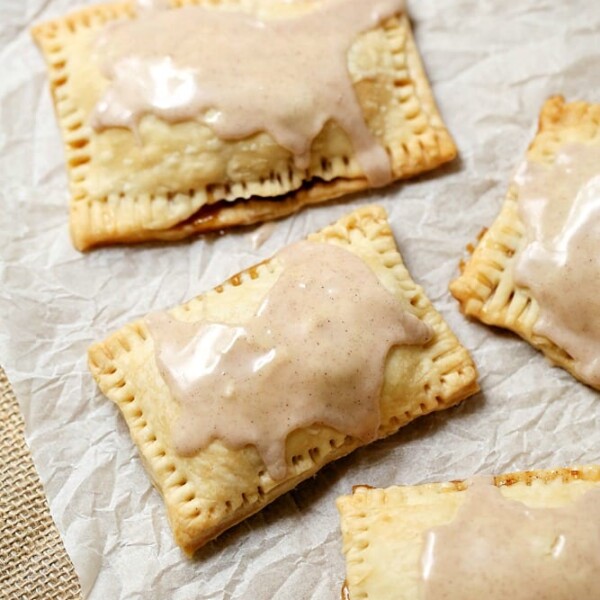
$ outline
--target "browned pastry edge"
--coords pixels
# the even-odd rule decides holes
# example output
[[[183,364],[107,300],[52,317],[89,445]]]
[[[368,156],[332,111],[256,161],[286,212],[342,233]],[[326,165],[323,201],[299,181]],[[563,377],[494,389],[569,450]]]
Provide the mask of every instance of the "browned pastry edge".
[[[509,329],[543,352],[549,360],[569,371],[576,378],[581,379],[574,367],[574,360],[566,351],[544,336],[534,333],[534,328],[539,312],[539,305],[527,289],[515,284],[513,273],[514,256],[525,244],[525,229],[518,213],[518,192],[515,185],[510,185],[505,201],[499,214],[489,229],[483,229],[474,249],[472,243],[466,247],[472,256],[466,261],[459,262],[460,274],[449,286],[451,294],[459,301],[462,312],[487,324]],[[528,149],[527,159],[538,162],[551,162],[562,144],[571,142],[596,143],[600,142],[600,104],[590,104],[582,101],[567,103],[562,96],[552,96],[543,105],[539,119],[538,131]]]

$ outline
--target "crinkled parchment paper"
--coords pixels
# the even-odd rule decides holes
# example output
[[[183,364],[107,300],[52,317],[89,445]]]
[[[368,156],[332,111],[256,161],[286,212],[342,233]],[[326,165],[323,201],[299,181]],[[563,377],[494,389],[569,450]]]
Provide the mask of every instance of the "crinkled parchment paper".
[[[334,499],[359,482],[379,486],[463,477],[477,473],[600,461],[600,396],[557,369],[518,338],[465,320],[446,290],[467,244],[496,216],[512,173],[530,141],[542,102],[553,93],[600,103],[600,5],[592,0],[413,0],[408,2],[417,40],[444,117],[460,148],[460,160],[413,182],[308,210],[278,223],[273,234],[259,250],[252,250],[251,231],[198,239],[185,244],[103,249],[83,256],[72,248],[67,232],[67,185],[60,138],[52,109],[43,61],[27,34],[30,24],[61,15],[81,3],[74,0],[1,0],[0,5],[0,360],[13,384],[27,423],[27,437],[57,524],[89,598],[202,599],[224,598],[337,600],[345,572]],[[397,241],[410,270],[474,356],[480,370],[483,392],[455,409],[424,418],[392,437],[344,458],[203,549],[193,561],[185,558],[173,543],[160,497],[152,488],[116,407],[99,394],[86,368],[87,345],[146,312],[180,303],[362,204],[376,200],[388,209]]]

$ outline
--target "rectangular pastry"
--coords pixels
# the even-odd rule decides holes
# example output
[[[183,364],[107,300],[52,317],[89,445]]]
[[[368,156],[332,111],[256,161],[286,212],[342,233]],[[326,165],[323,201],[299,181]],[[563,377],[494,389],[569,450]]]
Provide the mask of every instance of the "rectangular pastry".
[[[315,234],[181,306],[129,324],[89,350],[89,366],[101,389],[121,410],[151,478],[164,499],[176,542],[189,554],[226,529],[244,519],[319,470],[324,465],[375,439],[390,435],[416,417],[457,404],[478,390],[476,369],[470,357],[404,267],[382,207],[364,207]]]
[[[554,600],[591,600],[596,599],[600,577],[600,466],[587,466],[578,468],[522,472],[497,476],[490,480],[458,481],[410,486],[395,486],[384,489],[356,486],[352,494],[338,499],[347,572],[344,597],[348,600],[478,600],[550,598]]]
[[[589,385],[600,390],[600,297],[597,293],[597,283],[600,272],[597,240],[600,233],[599,203],[600,199],[600,106],[581,102],[566,103],[562,97],[553,97],[546,102],[541,113],[538,132],[529,148],[526,161],[518,170],[510,186],[501,212],[491,227],[483,233],[468,261],[461,265],[461,274],[450,286],[450,291],[460,303],[463,312],[488,324],[511,329],[544,353],[549,359]]]
[[[143,8],[144,3],[123,2],[95,6],[34,27],[33,34],[47,61],[52,94],[64,140],[71,192],[70,219],[73,242],[81,250],[104,244],[180,239],[198,233],[277,218],[318,202],[427,171],[452,159],[457,152],[438,112],[412,36],[402,0],[328,0],[289,3],[282,0],[172,0],[170,8]]]

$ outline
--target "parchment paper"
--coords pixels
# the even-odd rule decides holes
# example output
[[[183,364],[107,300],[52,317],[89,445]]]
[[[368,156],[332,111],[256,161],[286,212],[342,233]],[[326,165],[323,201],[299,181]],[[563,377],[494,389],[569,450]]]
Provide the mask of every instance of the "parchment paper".
[[[541,104],[552,93],[600,102],[600,4],[594,0],[413,0],[408,2],[417,40],[443,115],[460,148],[460,161],[415,181],[302,212],[279,223],[270,239],[258,250],[252,250],[251,231],[198,239],[184,244],[105,249],[83,256],[72,248],[67,232],[67,187],[61,142],[53,114],[43,61],[27,34],[30,24],[58,16],[82,2],[72,0],[0,0],[0,208],[0,360],[13,384],[26,420],[27,437],[55,518],[89,599],[207,599],[220,598],[337,600],[345,572],[334,499],[359,482],[383,487],[396,482],[408,484],[510,470],[600,461],[600,398],[515,337],[465,320],[446,290],[466,246],[497,214],[511,175],[531,139]],[[117,409],[99,394],[86,368],[85,350],[89,344],[145,312],[178,304],[362,204],[376,200],[387,207],[398,243],[410,270],[474,356],[480,370],[483,392],[455,409],[422,419],[391,438],[353,453],[206,547],[191,562],[174,546],[159,494],[152,489]]]

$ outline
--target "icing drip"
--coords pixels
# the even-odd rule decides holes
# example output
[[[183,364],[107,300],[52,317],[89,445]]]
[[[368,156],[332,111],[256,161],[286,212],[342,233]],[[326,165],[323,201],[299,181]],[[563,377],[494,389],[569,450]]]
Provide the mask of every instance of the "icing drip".
[[[526,230],[526,244],[515,259],[515,280],[519,285],[529,288],[540,307],[540,314],[534,328],[535,333],[545,336],[570,354],[575,362],[575,369],[582,379],[593,385],[600,385],[600,296],[598,289],[600,272],[600,144],[567,144],[557,152],[554,162],[549,165],[531,162],[524,164],[514,179],[518,189],[519,213]]]
[[[358,35],[403,10],[403,0],[327,0],[311,10],[285,17],[262,19],[250,13],[233,11],[229,8],[206,8],[195,6],[171,10],[144,10],[134,19],[108,25],[96,42],[96,59],[109,85],[91,114],[91,123],[98,130],[113,127],[126,127],[135,131],[142,116],[150,113],[171,123],[198,119],[212,128],[216,135],[225,140],[237,140],[266,130],[279,145],[292,152],[298,168],[308,169],[312,142],[328,121],[333,120],[341,126],[350,138],[358,161],[371,184],[377,186],[387,184],[392,178],[388,154],[366,125],[348,70],[347,53]]]
[[[176,451],[191,456],[217,438],[232,449],[254,444],[274,479],[282,479],[287,473],[285,446],[288,434],[297,429],[318,424],[325,425],[366,442],[375,439],[380,424],[379,405],[387,354],[392,346],[399,344],[425,344],[434,334],[429,326],[405,310],[396,298],[384,288],[370,268],[354,254],[335,245],[301,242],[281,251],[276,257],[283,265],[283,270],[251,319],[246,323],[228,324],[203,321],[194,323],[182,322],[165,313],[150,315],[147,322],[155,347],[156,362],[160,372],[180,406],[181,413],[172,430]]]
[[[425,535],[425,549],[422,556],[423,600],[430,600],[538,600],[597,600],[600,587],[600,488],[590,490],[568,505],[552,508],[533,507],[505,497],[495,485],[484,480],[477,480],[470,485],[454,519],[447,525],[431,529]]]

